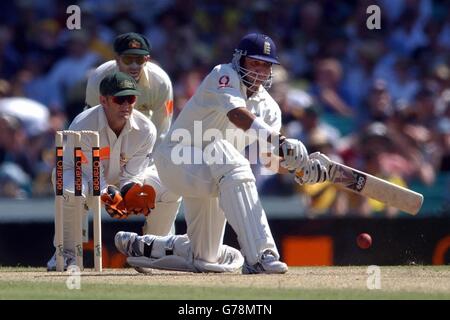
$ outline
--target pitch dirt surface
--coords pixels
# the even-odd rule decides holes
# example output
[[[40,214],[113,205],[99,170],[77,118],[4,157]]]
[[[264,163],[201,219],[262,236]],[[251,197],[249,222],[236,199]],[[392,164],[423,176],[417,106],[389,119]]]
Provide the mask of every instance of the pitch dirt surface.
[[[380,266],[381,289],[369,290],[367,284],[369,275],[367,267],[357,266],[351,267],[291,267],[288,273],[283,275],[202,274],[175,272],[155,270],[147,274],[141,274],[132,269],[107,269],[99,274],[87,268],[82,274],[80,279],[81,289],[68,289],[66,283],[69,273],[46,272],[44,268],[0,268],[0,299],[450,299],[450,266]]]

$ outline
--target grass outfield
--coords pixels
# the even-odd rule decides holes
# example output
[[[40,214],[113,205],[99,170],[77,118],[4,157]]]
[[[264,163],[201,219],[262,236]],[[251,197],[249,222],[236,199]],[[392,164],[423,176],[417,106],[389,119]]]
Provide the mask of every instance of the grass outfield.
[[[303,299],[450,299],[450,266],[392,266],[381,267],[381,290],[367,290],[367,267],[291,267],[288,273],[284,275],[201,274],[170,272],[155,270],[150,274],[139,274],[133,269],[108,269],[101,273],[90,271],[83,272],[81,278],[81,289],[68,289],[66,285],[67,273],[46,272],[44,268],[0,268],[0,299],[153,299],[191,299],[228,299],[239,300],[248,299],[252,300]]]

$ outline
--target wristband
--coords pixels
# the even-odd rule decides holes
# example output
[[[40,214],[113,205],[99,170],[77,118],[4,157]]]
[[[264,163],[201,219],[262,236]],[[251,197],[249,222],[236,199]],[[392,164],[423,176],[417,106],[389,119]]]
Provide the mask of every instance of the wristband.
[[[264,143],[268,143],[268,138],[272,136],[273,135],[279,135],[279,133],[266,123],[260,118],[256,117],[253,121],[251,126],[247,132],[250,136],[257,138],[260,142]]]

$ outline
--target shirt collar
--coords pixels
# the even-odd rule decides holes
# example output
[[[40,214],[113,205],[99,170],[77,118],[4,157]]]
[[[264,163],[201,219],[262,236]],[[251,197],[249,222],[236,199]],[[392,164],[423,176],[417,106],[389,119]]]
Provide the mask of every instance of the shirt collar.
[[[139,130],[139,128],[137,124],[135,119],[135,115],[137,111],[133,108],[130,119],[129,120],[127,124],[129,124],[131,129]]]
[[[108,124],[106,116],[103,105],[100,105],[99,112],[98,122],[98,126],[99,130],[101,130],[105,128]]]

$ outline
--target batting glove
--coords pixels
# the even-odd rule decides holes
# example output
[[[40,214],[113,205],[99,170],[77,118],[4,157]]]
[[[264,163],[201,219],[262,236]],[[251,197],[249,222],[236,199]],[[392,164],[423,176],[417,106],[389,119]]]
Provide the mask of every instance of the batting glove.
[[[291,171],[297,170],[297,169],[305,167],[308,162],[309,158],[308,153],[306,148],[300,140],[294,139],[286,139],[280,143],[280,150],[282,154],[283,160],[279,162],[281,166]]]
[[[323,154],[319,152],[315,152],[309,156],[309,159],[306,165],[301,169],[296,171],[295,176],[295,180],[299,185],[320,183],[329,180],[329,170],[331,165],[331,161],[328,157]]]

